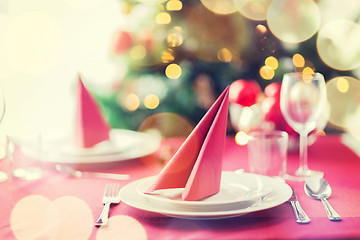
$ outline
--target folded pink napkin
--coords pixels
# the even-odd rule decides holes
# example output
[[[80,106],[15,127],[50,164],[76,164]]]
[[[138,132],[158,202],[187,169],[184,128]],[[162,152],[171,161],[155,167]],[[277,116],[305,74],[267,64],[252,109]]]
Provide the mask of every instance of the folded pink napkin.
[[[79,77],[77,93],[78,100],[77,103],[76,115],[75,130],[75,143],[77,147],[85,148],[89,148],[102,141],[109,139],[109,134],[110,128],[107,123],[103,117],[99,107],[96,101],[93,97],[87,90],[84,85],[80,77]]]
[[[193,201],[197,200],[219,193],[222,168],[222,162],[224,143],[226,135],[226,131],[228,112],[228,103],[229,87],[227,87],[204,116],[169,162],[160,173],[156,180],[145,193],[150,193],[157,190],[172,188],[184,188],[182,195],[182,200]]]

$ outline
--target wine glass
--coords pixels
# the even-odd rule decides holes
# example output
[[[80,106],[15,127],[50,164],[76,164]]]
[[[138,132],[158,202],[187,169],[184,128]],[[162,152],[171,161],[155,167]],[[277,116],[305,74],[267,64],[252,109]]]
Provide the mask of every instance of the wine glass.
[[[5,99],[1,91],[0,92],[0,123],[1,123],[5,115],[6,108]],[[0,171],[0,182],[6,181],[8,178],[8,174],[6,172]],[[0,159],[0,161],[4,160],[4,159]],[[4,151],[5,152],[6,152],[5,148]],[[5,158],[5,156],[3,157]]]
[[[284,74],[281,88],[280,103],[281,111],[286,121],[300,136],[300,161],[299,168],[294,173],[288,172],[286,177],[291,180],[303,181],[306,178],[312,176],[323,176],[323,172],[314,171],[309,169],[307,164],[308,158],[307,150],[308,144],[308,134],[315,129],[322,110],[326,106],[327,99],[325,81],[323,75],[319,73],[310,74],[300,73],[288,73]]]

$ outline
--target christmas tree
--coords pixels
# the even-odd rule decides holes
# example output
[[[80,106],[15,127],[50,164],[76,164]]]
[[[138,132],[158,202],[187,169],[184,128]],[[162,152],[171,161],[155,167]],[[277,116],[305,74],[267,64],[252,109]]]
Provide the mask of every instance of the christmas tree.
[[[205,0],[199,1],[162,0],[142,1],[128,0],[119,2],[125,22],[119,23],[119,29],[112,42],[112,59],[119,68],[118,80],[114,83],[111,93],[97,95],[111,125],[116,128],[140,129],[145,119],[160,113],[172,113],[189,120],[191,124],[197,123],[225,87],[240,79],[256,82],[261,90],[253,104],[261,102],[267,97],[263,92],[267,86],[275,82],[280,83],[284,73],[296,71],[301,72],[322,72],[327,80],[341,75],[352,76],[357,66],[339,66],[340,60],[332,64],[320,50],[325,47],[332,47],[332,43],[323,43],[332,38],[330,37],[320,39],[320,13],[321,1],[278,1],[262,0],[242,1],[238,0],[224,1]],[[268,120],[277,122],[272,115]],[[247,94],[248,88],[239,94]]]

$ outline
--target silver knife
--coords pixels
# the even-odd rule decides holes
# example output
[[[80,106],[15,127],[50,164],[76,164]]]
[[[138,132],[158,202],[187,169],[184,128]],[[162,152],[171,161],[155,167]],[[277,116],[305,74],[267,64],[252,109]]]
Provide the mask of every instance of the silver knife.
[[[299,202],[295,193],[294,189],[292,189],[292,195],[289,200],[293,209],[294,213],[295,214],[297,223],[303,224],[305,223],[309,223],[310,221],[310,219],[306,214],[302,208]]]
[[[58,171],[68,174],[73,177],[79,178],[84,177],[91,177],[108,179],[123,180],[128,180],[130,177],[130,175],[126,174],[103,173],[101,172],[88,172],[76,170],[73,168],[69,166],[58,164],[56,164],[55,167]]]

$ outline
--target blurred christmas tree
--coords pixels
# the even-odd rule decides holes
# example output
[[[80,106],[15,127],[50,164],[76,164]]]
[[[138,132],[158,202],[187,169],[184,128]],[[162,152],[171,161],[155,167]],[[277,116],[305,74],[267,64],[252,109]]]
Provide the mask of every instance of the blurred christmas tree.
[[[327,66],[317,53],[317,41],[320,18],[317,14],[318,3],[311,0],[293,1],[255,0],[250,1],[232,0],[203,0],[199,1],[191,0],[121,0],[120,4],[124,18],[112,41],[112,58],[119,68],[119,74],[110,93],[97,95],[112,126],[118,128],[138,129],[144,119],[157,113],[170,112],[185,117],[193,124],[197,123],[223,89],[237,79],[254,79],[263,90],[270,83],[280,81],[284,72],[297,71],[315,71],[322,72],[326,79],[340,75],[352,75],[352,72]],[[298,32],[292,32],[288,30],[297,28]],[[286,16],[292,18],[287,21]]]

